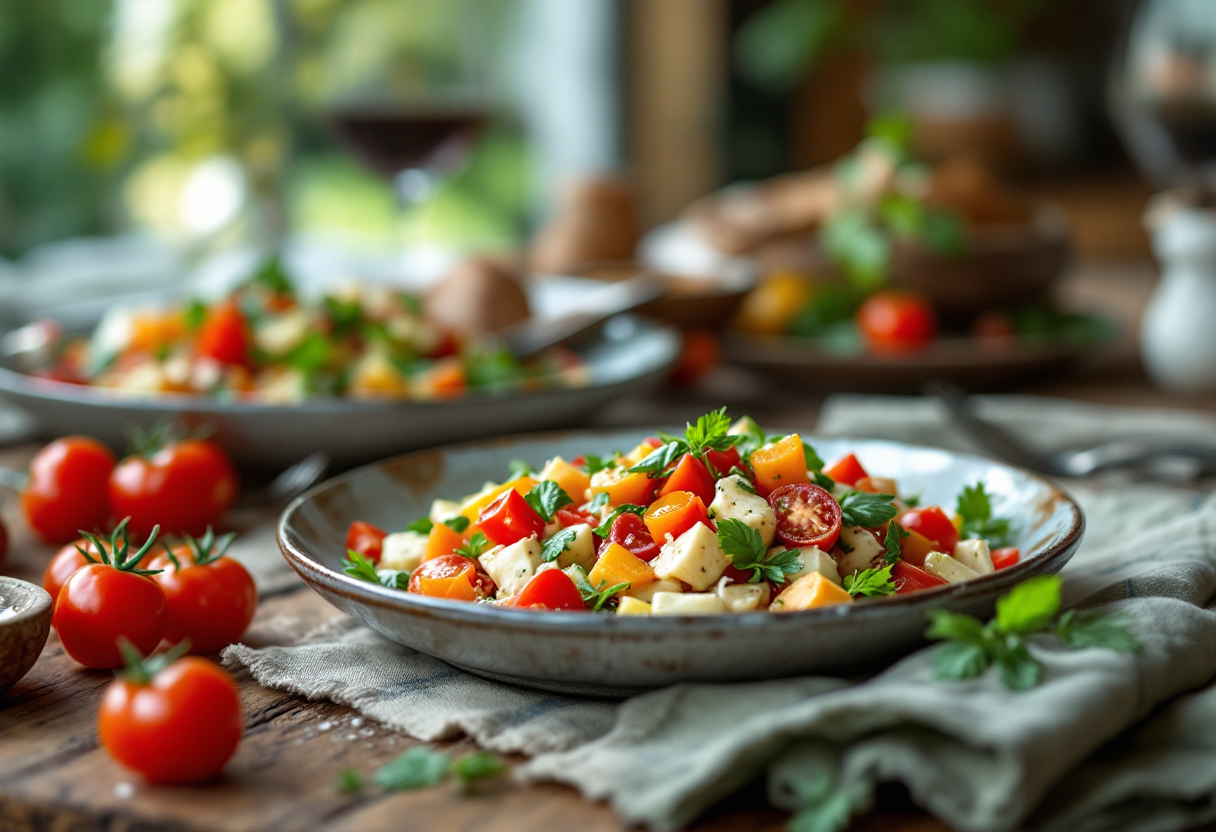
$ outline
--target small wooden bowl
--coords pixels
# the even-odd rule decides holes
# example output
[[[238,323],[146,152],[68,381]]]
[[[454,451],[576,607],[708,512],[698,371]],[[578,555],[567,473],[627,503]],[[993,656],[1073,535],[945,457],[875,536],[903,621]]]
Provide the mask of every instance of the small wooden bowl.
[[[52,615],[52,598],[44,589],[33,584],[13,578],[0,576],[0,695],[19,681],[33,666],[42,652],[49,635]]]

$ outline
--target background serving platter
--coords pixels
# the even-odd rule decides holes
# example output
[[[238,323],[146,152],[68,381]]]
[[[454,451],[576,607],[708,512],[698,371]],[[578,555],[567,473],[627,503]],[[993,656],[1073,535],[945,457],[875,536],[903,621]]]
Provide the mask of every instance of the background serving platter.
[[[941,607],[982,615],[990,614],[997,596],[1026,577],[1060,570],[1080,543],[1084,522],[1079,508],[1063,491],[1035,474],[977,457],[883,441],[808,438],[826,459],[854,450],[869,471],[897,478],[902,491],[920,494],[924,503],[951,502],[963,486],[982,479],[995,496],[994,509],[1013,519],[1024,556],[1018,565],[967,583],[917,594],[788,614],[759,613],[705,617],[623,617],[577,613],[542,613],[428,598],[362,582],[340,573],[348,523],[358,518],[394,530],[427,513],[432,499],[471,493],[489,479],[502,479],[512,458],[538,465],[553,455],[606,454],[636,445],[648,432],[631,430],[530,436],[470,444],[412,454],[364,467],[318,486],[291,503],[280,521],[279,544],[288,562],[323,598],[388,638],[479,675],[533,687],[592,695],[621,695],[685,681],[744,681],[844,670],[888,660],[920,644],[928,610]]]

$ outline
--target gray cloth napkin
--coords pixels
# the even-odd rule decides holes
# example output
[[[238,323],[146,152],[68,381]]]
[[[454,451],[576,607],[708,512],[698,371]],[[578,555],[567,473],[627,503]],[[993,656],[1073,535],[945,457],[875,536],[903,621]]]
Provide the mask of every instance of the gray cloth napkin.
[[[1196,690],[1216,676],[1216,615],[1204,609],[1216,591],[1216,500],[1179,488],[1105,482],[1073,487],[1088,514],[1091,532],[1064,576],[1069,595],[1125,614],[1146,648],[1138,657],[1101,650],[1067,651],[1045,640],[1031,648],[1047,669],[1043,683],[1028,692],[1009,692],[991,675],[960,684],[932,680],[933,647],[919,651],[866,681],[808,678],[739,685],[680,685],[615,704],[522,690],[470,676],[341,620],[288,648],[228,648],[226,661],[247,667],[262,684],[344,703],[424,740],[465,733],[492,750],[522,752],[533,758],[516,770],[522,778],[570,783],[592,799],[607,799],[623,820],[661,830],[680,828],[733,789],[764,775],[774,804],[794,809],[808,784],[827,784],[865,806],[878,782],[902,781],[915,801],[956,829],[996,832],[1018,828],[1175,830],[1216,817],[1216,692]],[[1012,430],[1025,432],[1043,444],[1091,441],[1132,431],[1185,435],[1202,430],[1210,437],[1216,422],[1181,414],[1091,408],[1055,400],[990,399]],[[826,405],[820,431],[960,446],[933,404],[922,400],[840,397]]]

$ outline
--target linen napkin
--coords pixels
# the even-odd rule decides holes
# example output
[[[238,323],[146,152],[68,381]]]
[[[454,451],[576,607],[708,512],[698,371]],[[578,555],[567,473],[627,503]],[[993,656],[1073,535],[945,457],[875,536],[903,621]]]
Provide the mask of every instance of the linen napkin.
[[[1131,483],[1070,484],[1088,514],[1090,533],[1064,575],[1069,595],[1126,615],[1145,648],[1138,656],[1099,650],[1067,651],[1045,640],[1031,647],[1047,670],[1042,684],[1027,692],[1008,691],[990,674],[968,682],[938,682],[931,677],[934,646],[914,654],[867,680],[807,678],[737,685],[680,685],[615,704],[526,690],[480,679],[382,639],[345,618],[310,635],[298,647],[257,649],[229,647],[225,661],[247,667],[262,684],[344,703],[424,740],[465,733],[487,748],[531,755],[517,776],[570,783],[590,798],[608,800],[623,820],[659,830],[678,829],[737,787],[766,774],[773,803],[797,809],[810,790],[846,796],[851,808],[864,809],[878,782],[902,781],[915,801],[956,829],[995,832],[1019,828],[1173,830],[1216,818],[1216,692],[1196,690],[1216,676],[1216,615],[1204,608],[1216,592],[1216,501],[1189,490]],[[1216,421],[1183,414],[1094,408],[1060,401],[994,397],[985,403],[1012,429],[1044,445],[1138,433],[1212,436]],[[900,439],[962,447],[934,404],[923,400],[841,397],[826,405],[819,432]]]

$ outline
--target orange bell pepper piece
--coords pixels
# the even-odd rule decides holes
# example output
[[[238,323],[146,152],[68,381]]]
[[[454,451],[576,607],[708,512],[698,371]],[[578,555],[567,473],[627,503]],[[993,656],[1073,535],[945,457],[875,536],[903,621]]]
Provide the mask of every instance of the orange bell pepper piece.
[[[601,470],[591,477],[589,489],[593,498],[596,493],[607,493],[611,505],[635,504],[643,505],[649,502],[656,483],[644,472],[627,473],[623,466]]]
[[[550,460],[544,467],[539,475],[540,481],[550,481],[554,482],[573,499],[576,505],[585,501],[586,492],[590,485],[590,478],[585,472],[558,456]]]
[[[712,528],[706,508],[701,498],[689,492],[683,491],[675,491],[662,496],[647,509],[643,519],[654,541],[661,546],[666,541],[668,534],[674,540],[700,522]]]
[[[756,478],[756,484],[759,490],[765,494],[785,485],[809,482],[806,459],[802,441],[798,434],[793,434],[773,444],[762,447],[753,452],[750,459]]]
[[[605,588],[627,581],[632,589],[639,589],[654,582],[657,578],[650,566],[619,544],[611,543],[587,576],[592,587],[600,588],[602,581]]]
[[[850,603],[852,599],[848,592],[818,572],[811,572],[801,577],[785,588],[770,605],[770,612],[790,612],[810,609],[843,603]]]
[[[429,534],[424,561],[431,560],[446,555],[453,554],[456,548],[462,547],[467,540],[466,536],[453,530],[443,523],[435,523]],[[466,533],[470,530],[466,529]]]

